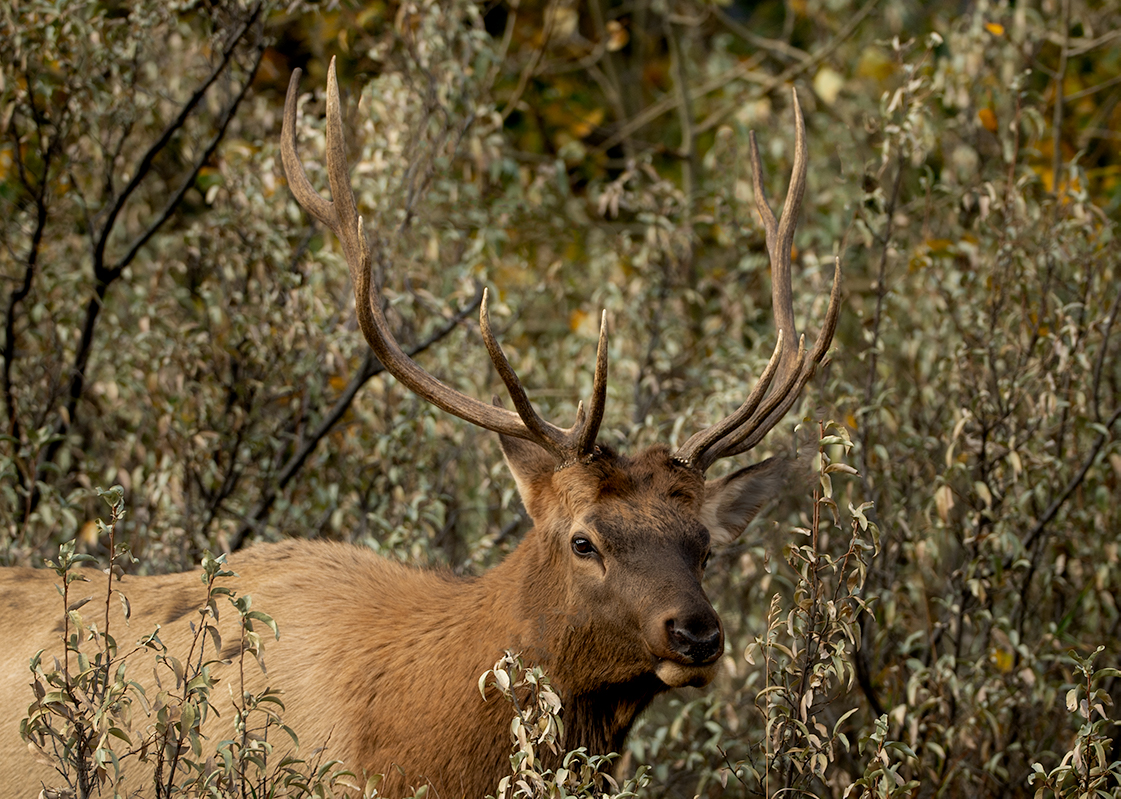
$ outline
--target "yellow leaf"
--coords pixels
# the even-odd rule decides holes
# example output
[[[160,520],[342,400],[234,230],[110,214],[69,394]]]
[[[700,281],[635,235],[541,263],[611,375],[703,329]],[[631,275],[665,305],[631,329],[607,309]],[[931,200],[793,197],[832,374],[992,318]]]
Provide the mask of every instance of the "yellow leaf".
[[[12,154],[12,149],[10,145],[0,146],[0,181],[5,180],[10,172],[14,162]]]
[[[582,114],[580,119],[579,119],[571,125],[570,129],[577,138],[585,138],[596,129],[604,119],[605,113],[604,108],[594,108]]]
[[[995,114],[991,108],[986,107],[978,110],[978,116],[981,123],[985,129],[993,133],[997,132],[998,126],[998,122]]]
[[[607,50],[610,52],[615,52],[623,48],[629,42],[629,34],[623,24],[616,20],[610,20],[606,25],[608,35]]]
[[[1010,672],[1014,664],[1013,652],[1002,648],[995,648],[990,654],[990,659],[996,669],[1002,673],[1006,674]]]
[[[834,104],[844,84],[844,79],[842,75],[827,66],[823,66],[814,77],[813,84],[814,91],[826,105],[830,106]]]
[[[985,29],[994,36],[1002,36],[1004,33],[1004,26],[998,23],[991,22],[984,25]]]
[[[871,78],[880,81],[885,80],[895,72],[895,65],[891,58],[880,48],[876,46],[869,46],[864,49],[857,63],[856,72],[857,76]]]
[[[954,502],[952,489],[947,485],[943,485],[936,491],[935,496],[936,509],[939,517],[944,522],[948,522],[950,512],[954,506]]]
[[[569,39],[576,32],[579,20],[579,14],[573,8],[550,5],[547,10],[546,17],[545,30],[549,31],[549,38],[554,41],[563,41]]]

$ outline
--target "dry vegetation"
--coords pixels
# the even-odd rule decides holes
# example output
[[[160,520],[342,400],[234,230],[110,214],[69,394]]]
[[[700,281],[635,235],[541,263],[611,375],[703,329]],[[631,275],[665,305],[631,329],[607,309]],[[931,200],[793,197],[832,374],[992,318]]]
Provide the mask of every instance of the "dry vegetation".
[[[594,776],[605,764],[577,752],[559,773],[537,773],[533,747],[561,746],[547,677],[505,660],[486,679],[530,694],[503,797],[637,791],[640,796],[1121,796],[1121,735],[1117,730],[1121,492],[1121,261],[1114,231],[1121,214],[1121,20],[1115,3],[1066,0],[946,6],[883,0],[741,4],[425,2],[363,5],[19,0],[0,9],[0,555],[7,565],[55,563],[62,583],[74,552],[144,573],[193,567],[209,553],[284,536],[350,539],[398,559],[479,571],[511,548],[527,525],[492,437],[439,413],[385,378],[352,323],[347,268],[333,238],[300,214],[278,167],[279,112],[290,69],[303,66],[320,87],[330,55],[339,55],[356,193],[386,284],[391,324],[427,368],[474,397],[492,394],[497,384],[470,316],[486,283],[510,359],[548,415],[567,419],[589,391],[599,309],[610,318],[612,377],[603,438],[622,447],[681,440],[738,403],[772,350],[767,261],[746,164],[748,130],[760,129],[771,188],[785,185],[792,149],[789,87],[797,87],[806,115],[811,171],[796,248],[795,306],[806,320],[821,319],[836,253],[845,265],[845,309],[831,362],[769,447],[805,453],[804,479],[737,543],[713,557],[707,588],[727,625],[728,649],[721,675],[707,690],[675,693],[647,712],[616,762],[618,785]],[[111,778],[127,739],[159,741],[145,756],[167,758],[167,795],[357,795],[375,790],[331,764],[276,762],[246,730],[281,722],[270,697],[253,697],[240,732],[221,742],[192,738],[209,685],[186,672],[171,715],[147,717],[110,676],[146,631],[98,630],[95,602],[76,612],[62,671],[37,668],[41,697],[26,724],[47,732],[71,788]],[[305,96],[302,148],[321,148],[320,94]],[[199,603],[224,603],[218,561]],[[243,607],[246,631],[262,637],[267,618]],[[150,657],[186,657],[145,642]],[[111,513],[97,494],[116,485]]]

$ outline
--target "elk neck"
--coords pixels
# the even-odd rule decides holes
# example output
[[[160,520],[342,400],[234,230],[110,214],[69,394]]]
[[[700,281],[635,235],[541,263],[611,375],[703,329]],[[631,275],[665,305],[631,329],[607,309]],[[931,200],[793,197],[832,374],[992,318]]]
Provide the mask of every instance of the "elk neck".
[[[484,592],[493,608],[509,622],[506,648],[522,655],[525,665],[542,667],[562,701],[566,749],[584,747],[596,755],[620,750],[636,717],[665,686],[651,672],[630,668],[618,670],[613,632],[595,619],[571,614],[573,587],[564,560],[567,553],[549,545],[548,536],[535,526],[509,556],[478,579],[476,587]]]

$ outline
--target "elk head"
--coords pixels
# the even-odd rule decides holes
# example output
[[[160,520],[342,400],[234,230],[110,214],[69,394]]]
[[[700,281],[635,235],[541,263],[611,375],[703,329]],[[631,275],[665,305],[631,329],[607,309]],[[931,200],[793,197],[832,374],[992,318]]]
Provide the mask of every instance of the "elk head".
[[[763,192],[758,151],[752,135],[751,153],[756,201],[763,222],[772,268],[777,341],[768,365],[742,405],[728,417],[691,437],[675,453],[659,444],[629,458],[596,443],[604,409],[608,371],[606,319],[601,322],[592,396],[586,408],[581,402],[572,427],[561,428],[540,417],[492,332],[485,291],[480,310],[480,328],[489,356],[512,398],[513,410],[465,396],[426,372],[399,348],[383,316],[379,292],[370,275],[370,251],[349,182],[334,61],[328,75],[326,114],[326,156],[331,202],[312,189],[296,151],[298,69],[292,76],[285,105],[282,158],[291,189],[301,206],[340,238],[355,287],[357,317],[362,332],[385,368],[418,396],[463,420],[500,434],[504,453],[535,527],[515,552],[485,577],[499,575],[515,586],[522,632],[516,645],[548,667],[568,695],[589,694],[610,686],[644,683],[636,706],[666,687],[708,683],[723,649],[723,630],[700,584],[712,541],[734,539],[783,481],[784,461],[774,458],[707,482],[705,472],[718,459],[743,453],[755,446],[792,406],[830,345],[839,312],[839,261],[824,325],[809,353],[795,328],[791,292],[791,245],[806,178],[804,124],[795,93],[796,147],[792,182],[780,218],[776,221]]]

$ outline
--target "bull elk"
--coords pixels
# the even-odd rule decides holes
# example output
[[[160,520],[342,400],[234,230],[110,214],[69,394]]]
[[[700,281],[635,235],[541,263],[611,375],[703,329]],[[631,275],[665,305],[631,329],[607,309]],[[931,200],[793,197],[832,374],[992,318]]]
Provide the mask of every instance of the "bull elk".
[[[388,371],[419,397],[464,420],[499,434],[504,455],[534,526],[506,559],[476,579],[406,567],[352,545],[299,541],[259,545],[230,557],[234,587],[276,618],[282,635],[268,650],[268,684],[284,688],[285,718],[308,748],[321,745],[353,770],[386,775],[381,790],[391,796],[426,784],[441,798],[485,796],[509,770],[511,708],[503,701],[480,697],[478,678],[509,649],[544,668],[562,697],[566,746],[601,753],[620,750],[636,717],[659,693],[678,686],[703,686],[712,679],[724,649],[723,628],[701,585],[711,544],[736,538],[784,479],[786,464],[775,457],[706,482],[705,473],[717,460],[752,450],[792,406],[830,345],[840,311],[839,261],[824,324],[809,352],[795,330],[791,285],[791,245],[806,182],[807,160],[803,117],[794,95],[795,141],[793,176],[781,215],[776,221],[763,193],[760,158],[752,135],[751,156],[755,196],[771,261],[777,340],[768,364],[743,404],[725,419],[693,435],[675,452],[660,444],[628,457],[596,442],[606,398],[607,339],[601,324],[592,396],[567,429],[540,417],[492,332],[485,295],[480,314],[481,337],[513,403],[513,411],[463,395],[424,370],[401,350],[388,327],[371,273],[369,248],[349,182],[334,62],[327,83],[326,160],[332,201],[313,190],[296,151],[298,69],[290,80],[283,119],[282,160],[292,191],[305,210],[339,237],[354,282],[357,316],[363,334]],[[3,647],[0,703],[7,715],[0,748],[0,786],[6,796],[32,796],[53,774],[30,759],[13,709],[29,706],[27,656],[38,649],[57,650],[61,621],[52,572],[13,567],[0,578]],[[162,638],[172,650],[189,640],[188,624],[198,606],[198,573],[120,579],[134,610],[131,628],[141,632],[162,624]],[[258,691],[266,683],[258,673],[249,688]],[[232,628],[223,640],[238,640]]]

